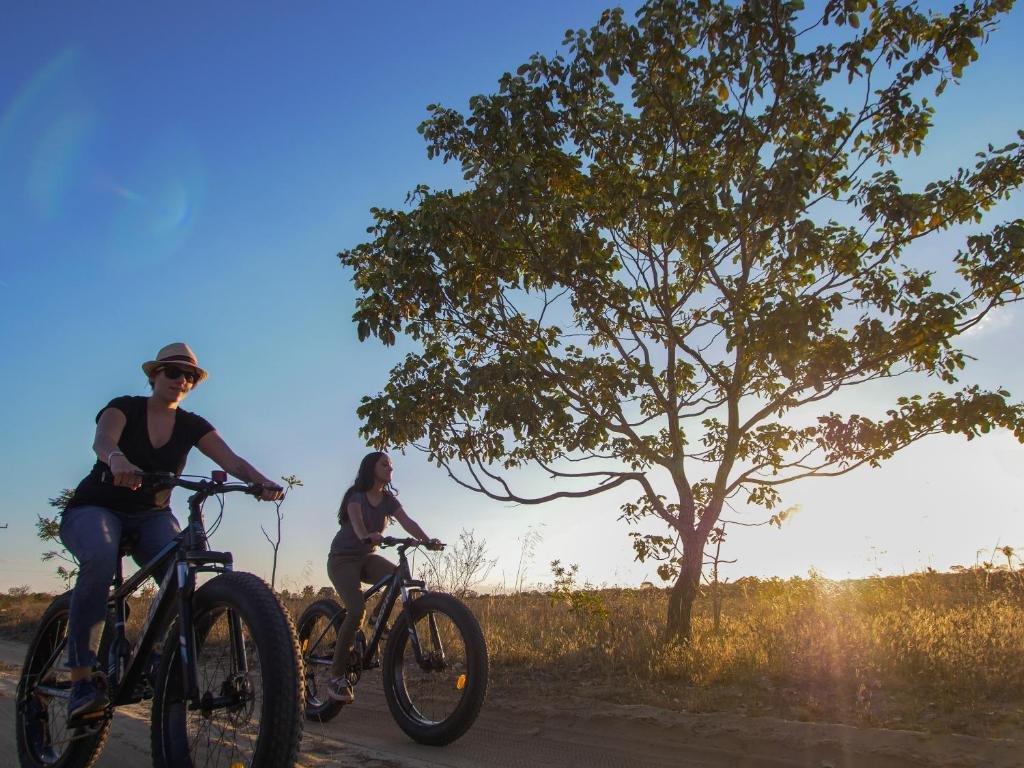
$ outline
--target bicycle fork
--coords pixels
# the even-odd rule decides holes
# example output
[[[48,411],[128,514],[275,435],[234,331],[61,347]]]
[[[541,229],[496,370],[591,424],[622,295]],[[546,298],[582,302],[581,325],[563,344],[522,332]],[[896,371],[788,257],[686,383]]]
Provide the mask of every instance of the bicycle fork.
[[[178,639],[183,687],[188,701],[195,702],[198,698],[198,670],[194,662],[196,642],[193,621],[192,598],[195,588],[195,572],[185,559],[179,559],[175,566],[178,585],[179,635]]]
[[[214,709],[234,706],[240,703],[245,695],[247,686],[243,682],[248,672],[247,654],[245,646],[241,618],[234,610],[226,609],[233,662],[233,679],[229,681],[231,686],[215,692],[201,692],[200,688],[195,619],[192,599],[196,589],[196,579],[197,569],[187,556],[176,563],[178,585],[179,630],[178,638],[183,688],[186,693],[185,699],[190,702],[190,709],[200,709],[206,716]],[[230,557],[223,553],[203,552],[202,557],[209,560],[215,554],[225,570],[231,570]]]
[[[430,654],[424,654],[415,622],[415,604],[406,590],[403,586],[402,593],[404,608],[408,616],[409,635],[415,659],[420,668],[429,671],[438,671],[445,668],[446,664],[443,643],[439,633],[434,612],[428,610],[426,615],[431,649]]]

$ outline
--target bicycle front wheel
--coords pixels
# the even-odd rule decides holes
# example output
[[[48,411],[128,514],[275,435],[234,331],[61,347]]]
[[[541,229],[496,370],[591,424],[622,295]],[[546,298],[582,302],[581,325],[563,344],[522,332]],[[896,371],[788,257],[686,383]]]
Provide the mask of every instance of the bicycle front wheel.
[[[488,660],[485,640],[476,619],[466,606],[454,597],[439,593],[427,593],[408,604],[391,629],[383,660],[383,678],[386,700],[396,722],[411,738],[423,744],[445,745],[460,737],[474,722],[484,701],[488,680]]]
[[[189,701],[182,678],[182,664],[177,625],[168,634],[157,679],[152,716],[152,753],[156,768],[246,767],[251,768],[288,768],[294,765],[302,732],[302,675],[295,632],[288,614],[266,583],[252,574],[232,572],[219,574],[196,591],[192,600],[196,641],[196,665],[199,683],[198,698]]]
[[[71,688],[69,673],[64,661],[71,596],[69,592],[56,598],[45,611],[27,653],[16,693],[16,737],[19,760],[22,768],[86,768],[94,763],[100,754],[110,728],[111,718],[103,714],[91,725],[75,728],[67,727],[66,710]]]

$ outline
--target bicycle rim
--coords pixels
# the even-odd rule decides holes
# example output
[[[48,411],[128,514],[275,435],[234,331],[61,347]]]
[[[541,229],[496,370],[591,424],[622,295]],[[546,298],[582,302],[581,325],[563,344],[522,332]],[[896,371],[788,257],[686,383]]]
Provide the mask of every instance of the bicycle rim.
[[[432,726],[444,724],[455,715],[469,689],[468,649],[467,640],[453,618],[443,610],[434,609],[416,619],[412,629],[402,639],[391,637],[391,642],[399,641],[403,644],[400,654],[396,653],[393,674],[394,688],[398,704],[410,719],[423,726]],[[420,651],[419,659],[416,652],[417,643]]]
[[[70,595],[55,601],[44,617],[23,668],[17,694],[16,714],[18,750],[23,765],[59,768],[90,765],[98,755],[110,726],[110,717],[102,716],[89,725],[73,728],[68,728],[66,712],[71,686],[70,674],[64,663],[70,600]]]

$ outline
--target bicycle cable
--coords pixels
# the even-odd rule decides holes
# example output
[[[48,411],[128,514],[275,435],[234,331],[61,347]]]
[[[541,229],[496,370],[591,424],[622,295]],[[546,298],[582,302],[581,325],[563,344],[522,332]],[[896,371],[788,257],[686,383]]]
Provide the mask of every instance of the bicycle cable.
[[[223,494],[217,494],[212,498],[215,498],[219,506],[219,509],[216,517],[211,525],[206,530],[207,538],[211,537],[218,530],[223,518],[225,506],[225,499]]]
[[[205,506],[205,501],[212,497],[217,500],[219,507],[218,513],[212,524],[208,526],[204,525],[205,536],[208,539],[216,532],[222,522],[225,506],[225,499],[223,493],[215,493],[210,496],[198,507],[201,514]],[[186,474],[178,475],[179,478],[198,480],[208,480],[209,478],[204,475]]]

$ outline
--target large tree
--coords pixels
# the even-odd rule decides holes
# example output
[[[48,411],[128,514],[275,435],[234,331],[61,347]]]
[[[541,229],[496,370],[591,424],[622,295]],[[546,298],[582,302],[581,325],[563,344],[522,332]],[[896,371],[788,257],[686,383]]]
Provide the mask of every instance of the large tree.
[[[500,80],[497,93],[471,98],[468,114],[435,105],[421,128],[430,156],[461,164],[467,184],[460,191],[415,188],[403,210],[373,209],[372,240],[338,254],[354,274],[358,335],[391,344],[404,332],[415,350],[394,368],[383,390],[360,405],[364,436],[377,445],[420,446],[461,483],[494,499],[531,503],[601,494],[634,483],[642,495],[622,508],[627,519],[658,518],[668,534],[636,536],[638,556],[670,557],[669,636],[688,638],[706,542],[730,499],[770,509],[780,504],[780,486],[808,476],[833,476],[882,461],[924,437],[945,432],[972,437],[998,425],[1024,440],[1024,408],[1005,392],[957,382],[968,358],[954,342],[993,310],[1022,296],[1024,220],[981,225],[983,214],[1022,184],[1024,152],[1019,144],[981,145],[932,182],[909,189],[897,174],[923,147],[934,115],[930,100],[958,79],[1011,1],[980,0],[937,15],[894,0],[832,0],[814,17],[794,1],[651,0],[630,24],[620,11],[606,11],[593,29],[568,32],[558,56],[537,56]],[[869,414],[837,413],[825,402],[847,388],[906,376],[905,395]],[[529,495],[515,488],[515,472],[532,464],[552,479],[548,493]]]

